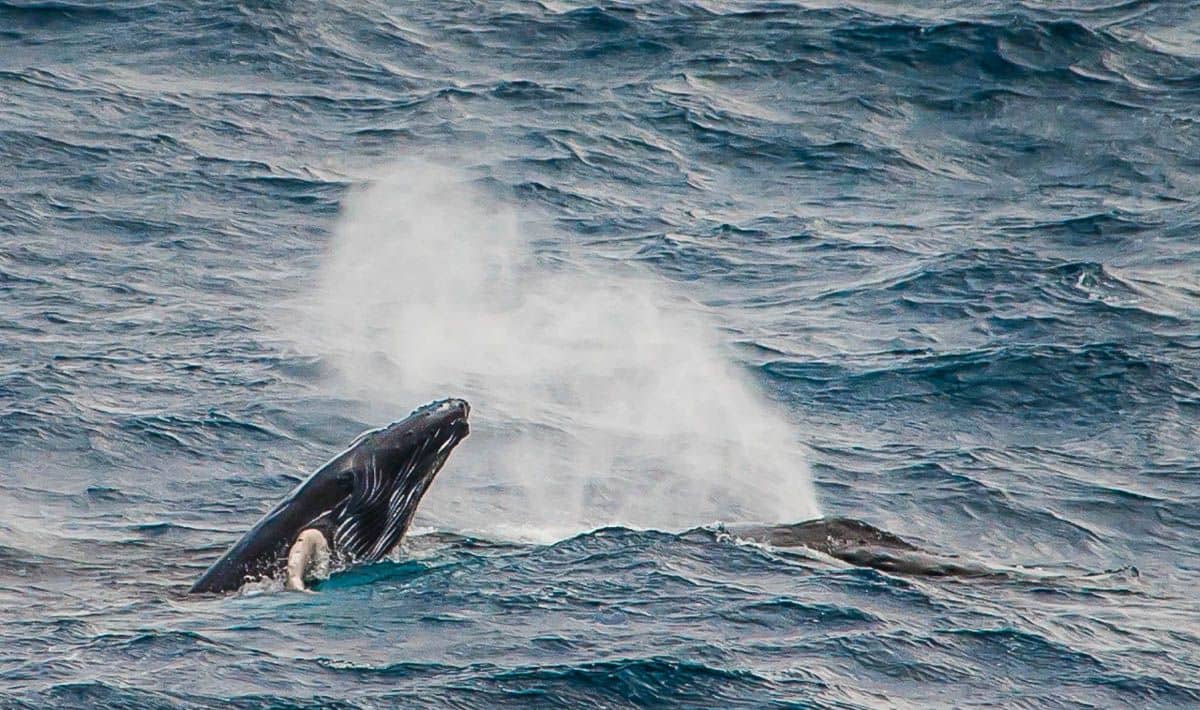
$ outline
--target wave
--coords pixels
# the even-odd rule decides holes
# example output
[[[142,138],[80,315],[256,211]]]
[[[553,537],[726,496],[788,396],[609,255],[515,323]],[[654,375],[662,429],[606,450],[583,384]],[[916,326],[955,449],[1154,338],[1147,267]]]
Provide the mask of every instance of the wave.
[[[0,416],[0,705],[180,707],[593,704],[1194,706],[1198,639],[1184,624],[1196,578],[1196,435],[1200,414],[1195,98],[1200,82],[1195,7],[1142,1],[915,4],[684,0],[592,5],[559,1],[461,4],[0,1]],[[467,393],[475,407],[474,432],[422,504],[420,526],[454,533],[412,536],[394,560],[337,574],[312,597],[256,589],[226,598],[188,599],[186,586],[272,503],[356,434],[436,396]],[[795,522],[814,513],[820,509],[869,520],[933,552],[977,557],[1006,571],[1004,578],[928,582],[727,537],[715,520]],[[379,176],[399,159],[455,166],[454,175],[406,172],[410,192]]]

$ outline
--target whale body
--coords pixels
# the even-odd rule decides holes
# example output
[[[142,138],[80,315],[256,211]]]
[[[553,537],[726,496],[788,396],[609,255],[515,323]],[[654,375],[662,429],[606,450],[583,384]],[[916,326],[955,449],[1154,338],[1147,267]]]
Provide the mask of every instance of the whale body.
[[[900,537],[859,520],[843,517],[831,517],[805,521],[800,523],[769,526],[729,526],[726,530],[735,537],[779,547],[804,547],[857,566],[868,567],[891,573],[937,577],[961,577],[994,576],[1002,573],[974,562],[929,553]]]
[[[469,434],[467,401],[451,398],[420,407],[403,420],[361,434],[342,452],[317,470],[247,532],[191,586],[190,593],[218,593],[236,590],[248,581],[281,576],[286,570],[289,589],[301,588],[304,571],[324,554],[338,564],[379,561],[401,541],[425,492],[455,446]]]

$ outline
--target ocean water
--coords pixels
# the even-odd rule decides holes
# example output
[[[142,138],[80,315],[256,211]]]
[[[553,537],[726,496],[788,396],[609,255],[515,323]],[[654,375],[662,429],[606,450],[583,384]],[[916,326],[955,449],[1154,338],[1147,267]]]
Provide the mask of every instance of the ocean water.
[[[1171,707],[1200,706],[1200,461],[1200,10],[1181,2],[784,3],[734,0],[416,2],[0,1],[0,706],[7,707]],[[226,597],[188,598],[185,588],[262,513],[359,432],[450,394],[471,399],[474,431],[450,459],[393,560],[332,575],[315,595],[286,594],[266,584]],[[906,578],[730,538],[723,524],[797,521],[823,514],[859,517],[934,551],[1012,571],[1001,579]]]

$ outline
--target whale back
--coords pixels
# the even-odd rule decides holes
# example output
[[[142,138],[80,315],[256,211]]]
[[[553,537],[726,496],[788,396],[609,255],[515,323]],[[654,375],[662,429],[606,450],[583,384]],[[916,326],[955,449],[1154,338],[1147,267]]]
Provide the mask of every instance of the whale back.
[[[781,525],[763,529],[761,540],[777,547],[790,547],[803,546],[836,557],[835,552],[857,547],[867,547],[894,550],[917,551],[918,547],[897,536],[862,521],[850,518],[835,517],[812,520],[790,525]]]
[[[930,553],[896,535],[856,519],[840,517],[832,517],[774,526],[741,526],[729,528],[729,532],[737,537],[783,548],[792,547],[804,547],[853,565],[901,574],[936,577],[970,577],[995,575],[997,572],[976,563]]]

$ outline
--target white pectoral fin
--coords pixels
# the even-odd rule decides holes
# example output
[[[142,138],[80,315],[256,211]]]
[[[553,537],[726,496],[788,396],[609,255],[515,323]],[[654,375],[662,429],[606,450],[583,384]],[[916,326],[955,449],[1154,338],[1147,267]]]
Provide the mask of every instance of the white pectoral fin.
[[[305,587],[304,579],[310,571],[327,567],[330,556],[330,551],[324,535],[317,530],[309,528],[303,531],[298,535],[288,555],[285,585],[286,590],[313,593]]]

